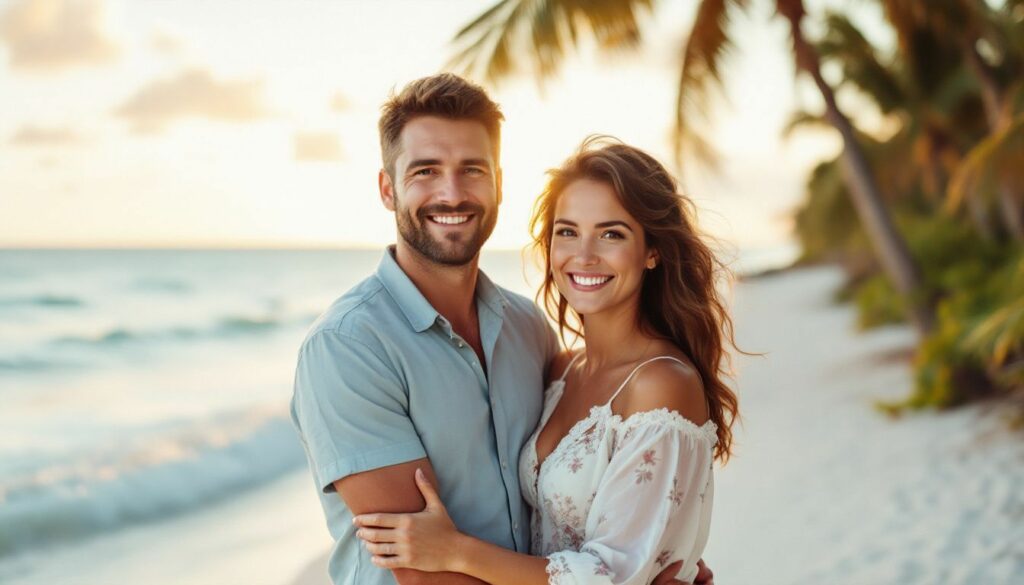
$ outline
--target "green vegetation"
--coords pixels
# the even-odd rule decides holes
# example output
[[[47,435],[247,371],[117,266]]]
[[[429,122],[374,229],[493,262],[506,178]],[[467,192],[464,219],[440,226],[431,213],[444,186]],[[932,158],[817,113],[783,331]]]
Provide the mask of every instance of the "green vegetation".
[[[842,68],[847,90],[861,93],[897,129],[885,137],[860,136],[873,171],[885,188],[885,201],[923,276],[911,300],[934,307],[935,325],[925,333],[914,359],[916,388],[904,401],[879,405],[892,414],[905,408],[952,407],[981,397],[1024,396],[1024,102],[1024,3],[1014,1],[993,9],[981,2],[948,2],[933,15],[906,9],[915,2],[881,2],[898,38],[896,50],[887,54],[872,46],[842,14],[828,15],[828,32],[816,45],[824,61]],[[848,281],[838,298],[855,303],[860,327],[868,328],[908,320],[908,299],[892,287],[852,210],[837,159],[820,164],[808,180],[806,201],[796,213],[796,231],[802,245],[802,262],[839,261],[846,269]],[[802,112],[794,117],[793,127],[821,121]],[[951,32],[955,22],[962,22],[961,31]]]

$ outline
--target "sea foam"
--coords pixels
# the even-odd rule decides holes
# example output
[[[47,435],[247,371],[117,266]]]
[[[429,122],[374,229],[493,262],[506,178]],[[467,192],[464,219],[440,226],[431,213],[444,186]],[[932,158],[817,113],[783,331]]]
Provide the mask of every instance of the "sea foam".
[[[278,411],[251,410],[208,420],[175,433],[113,448],[72,463],[45,467],[0,480],[0,558],[18,551],[75,539],[137,523],[174,515],[260,485],[302,465],[304,461],[300,444],[289,420]]]

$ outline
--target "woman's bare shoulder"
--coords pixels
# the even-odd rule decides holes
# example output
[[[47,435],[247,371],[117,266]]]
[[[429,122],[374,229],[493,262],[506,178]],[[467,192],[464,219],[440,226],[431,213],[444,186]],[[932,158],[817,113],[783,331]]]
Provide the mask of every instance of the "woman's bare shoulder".
[[[682,362],[668,359],[655,360],[641,367],[623,390],[617,400],[615,411],[624,418],[636,413],[664,408],[677,412],[685,418],[698,425],[704,424],[709,416],[701,377],[695,366],[683,357]]]

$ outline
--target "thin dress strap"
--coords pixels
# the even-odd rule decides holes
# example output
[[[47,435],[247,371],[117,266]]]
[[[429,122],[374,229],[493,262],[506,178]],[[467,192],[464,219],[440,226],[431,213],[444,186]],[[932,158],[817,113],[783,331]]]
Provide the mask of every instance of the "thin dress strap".
[[[656,360],[667,359],[675,361],[685,366],[686,366],[685,362],[673,356],[659,356],[652,358],[645,361],[635,367],[621,384],[605,405],[610,405],[633,377],[642,367]]]
[[[575,361],[585,352],[581,351],[573,356],[570,361],[566,366],[563,372],[558,381],[564,382]]]

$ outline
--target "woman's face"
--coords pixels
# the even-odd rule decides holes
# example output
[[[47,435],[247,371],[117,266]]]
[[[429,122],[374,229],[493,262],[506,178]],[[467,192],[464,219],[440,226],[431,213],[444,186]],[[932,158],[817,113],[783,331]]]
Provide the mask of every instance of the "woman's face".
[[[642,228],[620,203],[612,187],[606,183],[585,179],[578,179],[567,186],[556,204],[551,247],[551,267],[556,285],[570,306],[581,315],[591,315],[637,303],[644,271],[654,261],[655,253],[647,248]]]

